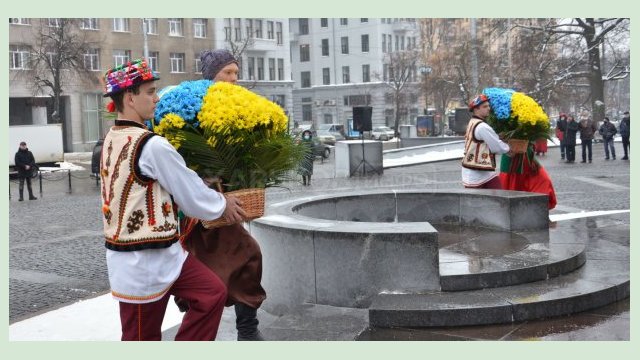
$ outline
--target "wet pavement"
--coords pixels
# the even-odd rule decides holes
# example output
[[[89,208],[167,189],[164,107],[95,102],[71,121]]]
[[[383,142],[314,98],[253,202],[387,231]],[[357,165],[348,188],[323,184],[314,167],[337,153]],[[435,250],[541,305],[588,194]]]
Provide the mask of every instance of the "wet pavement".
[[[86,171],[72,173],[70,191],[67,174],[52,174],[43,180],[43,196],[38,193],[39,184],[36,180],[33,185],[39,200],[17,202],[17,183],[12,181],[9,186],[12,197],[9,203],[10,228],[9,261],[9,314],[11,323],[84,299],[108,292],[108,287],[100,212],[99,188]],[[296,314],[275,319],[264,313],[264,333],[274,340],[435,340],[630,340],[630,303],[628,299],[600,308],[569,316],[504,325],[419,329],[400,328],[386,329],[366,329],[366,322],[357,320],[363,318],[363,309],[349,309],[320,306],[310,306]],[[603,148],[595,145],[593,164],[567,164],[559,160],[558,148],[551,148],[541,161],[553,179],[558,199],[558,207],[551,214],[585,211],[630,209],[629,161],[605,161]],[[383,176],[343,179],[334,179],[333,154],[327,161],[316,161],[311,186],[305,187],[298,183],[285,184],[289,189],[268,189],[267,202],[274,202],[308,195],[343,192],[355,188],[440,189],[461,188],[459,160],[386,170]],[[588,229],[590,236],[599,236],[602,232],[629,231],[629,223],[617,230],[614,226],[606,228],[595,226]],[[88,169],[89,163],[81,164]]]

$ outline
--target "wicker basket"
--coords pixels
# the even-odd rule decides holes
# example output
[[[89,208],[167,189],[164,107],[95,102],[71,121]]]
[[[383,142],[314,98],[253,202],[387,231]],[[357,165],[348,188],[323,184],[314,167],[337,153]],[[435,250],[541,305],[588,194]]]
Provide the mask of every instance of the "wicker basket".
[[[230,195],[239,199],[243,203],[242,208],[245,212],[247,216],[244,219],[244,221],[250,221],[258,218],[264,216],[265,192],[265,188],[251,188],[228,192],[224,195]],[[202,223],[205,228],[210,229],[230,225],[232,225],[222,218],[209,221],[202,220]]]
[[[521,154],[526,153],[528,148],[529,142],[528,140],[516,139],[509,139],[508,142],[511,152],[515,154]]]

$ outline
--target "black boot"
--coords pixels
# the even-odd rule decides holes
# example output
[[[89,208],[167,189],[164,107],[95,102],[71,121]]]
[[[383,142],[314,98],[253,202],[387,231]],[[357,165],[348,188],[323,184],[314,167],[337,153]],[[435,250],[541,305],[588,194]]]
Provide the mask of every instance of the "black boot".
[[[258,328],[258,324],[259,322],[256,316],[258,310],[241,303],[236,303],[235,306],[236,317],[237,339],[239,341],[263,341],[264,339]]]
[[[19,188],[19,200],[17,201],[22,201],[24,200],[23,195],[24,191],[24,187],[22,183]]]
[[[29,200],[37,200],[37,196],[36,198],[33,194],[32,188],[30,183],[31,182],[27,183],[27,186],[29,194]]]

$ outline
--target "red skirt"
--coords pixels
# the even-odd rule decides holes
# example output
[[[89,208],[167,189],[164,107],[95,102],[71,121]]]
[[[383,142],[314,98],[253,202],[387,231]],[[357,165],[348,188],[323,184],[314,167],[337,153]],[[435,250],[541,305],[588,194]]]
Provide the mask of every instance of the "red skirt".
[[[515,172],[501,172],[500,177],[503,189],[505,190],[524,191],[538,193],[548,195],[548,209],[554,209],[557,203],[557,200],[551,179],[545,169],[539,164],[537,164],[537,170],[532,169],[529,165],[526,155],[524,158],[525,163],[523,167],[523,173],[519,174]]]

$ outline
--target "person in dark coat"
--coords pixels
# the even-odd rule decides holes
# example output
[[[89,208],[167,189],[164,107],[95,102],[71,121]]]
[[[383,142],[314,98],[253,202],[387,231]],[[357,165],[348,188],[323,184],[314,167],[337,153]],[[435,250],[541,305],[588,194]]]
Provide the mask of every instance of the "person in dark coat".
[[[240,223],[208,229],[204,227],[198,219],[186,217],[182,223],[183,235],[181,240],[184,248],[220,277],[227,287],[228,295],[225,306],[234,306],[236,317],[237,341],[261,341],[265,339],[258,329],[259,321],[257,317],[257,310],[266,298],[266,290],[261,286],[262,272],[262,255],[260,247],[257,241]],[[239,67],[237,60],[230,51],[222,49],[208,51],[204,51],[200,54],[202,75],[204,79],[237,84]],[[182,298],[174,298],[181,311],[186,311],[189,307],[189,303]],[[210,179],[204,179],[207,184]]]
[[[298,173],[302,175],[303,181],[303,185],[306,186],[310,185],[310,180],[313,173],[314,149],[313,150],[312,132],[309,130],[305,130],[302,134],[302,142],[308,149],[307,153],[299,168]]]
[[[32,175],[35,168],[36,168],[35,159],[31,151],[28,150],[26,142],[21,142],[18,150],[15,155],[15,166],[18,172],[19,178],[19,201],[23,201],[24,183],[26,178],[28,193],[29,191],[29,200],[35,200],[38,198],[33,195],[31,180]]]
[[[602,136],[604,145],[605,153],[605,160],[610,160],[610,153],[609,149],[611,150],[611,154],[614,160],[616,159],[615,149],[614,144],[614,136],[617,132],[615,125],[611,123],[608,117],[604,117],[604,121],[599,130],[599,132]]]
[[[565,160],[566,147],[564,138],[564,134],[566,130],[567,124],[567,115],[563,113],[560,115],[559,119],[556,124],[556,137],[559,139],[560,143],[561,160]]]
[[[620,134],[622,138],[622,142],[623,146],[624,156],[621,160],[628,160],[628,153],[630,150],[630,112],[626,111],[620,124]]]
[[[592,144],[594,137],[595,132],[598,130],[596,124],[591,118],[585,117],[579,123],[581,143],[582,153],[582,159],[581,163],[586,163],[588,158],[588,162],[591,163],[592,161]],[[615,159],[615,153],[614,155],[614,161]]]
[[[578,123],[577,123],[572,115],[568,116],[567,126],[564,135],[566,150],[565,148],[566,153],[567,163],[575,163],[575,154],[576,138],[579,127]]]

